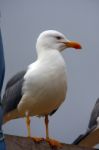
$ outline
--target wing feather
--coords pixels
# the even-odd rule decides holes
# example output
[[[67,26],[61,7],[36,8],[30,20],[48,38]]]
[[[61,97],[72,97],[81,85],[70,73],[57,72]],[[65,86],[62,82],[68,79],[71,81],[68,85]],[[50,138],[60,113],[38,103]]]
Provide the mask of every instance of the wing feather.
[[[92,111],[89,123],[88,127],[91,128],[95,125],[97,125],[97,117],[99,117],[99,98],[98,98],[94,107]]]
[[[24,76],[26,72],[27,71],[22,71],[18,73],[9,80],[6,86],[5,92],[3,98],[2,103],[4,110],[4,114],[5,114],[15,109],[16,107],[17,109],[17,106],[22,96],[22,87],[24,80]]]

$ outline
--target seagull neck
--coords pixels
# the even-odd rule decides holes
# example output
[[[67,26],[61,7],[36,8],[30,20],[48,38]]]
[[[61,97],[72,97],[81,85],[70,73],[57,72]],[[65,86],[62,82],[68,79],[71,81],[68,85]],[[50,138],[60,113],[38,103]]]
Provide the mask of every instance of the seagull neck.
[[[58,54],[56,53],[60,53],[58,50],[54,49],[42,49],[44,50],[37,51],[38,60],[39,59],[47,58],[51,56],[52,58],[52,56]]]

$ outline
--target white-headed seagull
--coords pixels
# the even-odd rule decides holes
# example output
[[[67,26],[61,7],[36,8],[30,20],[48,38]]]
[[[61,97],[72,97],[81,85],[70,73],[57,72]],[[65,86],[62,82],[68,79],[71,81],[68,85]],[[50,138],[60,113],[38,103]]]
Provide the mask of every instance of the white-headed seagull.
[[[59,146],[60,144],[55,140],[53,140],[49,138],[48,125],[48,116],[53,114],[60,106],[64,101],[66,96],[67,90],[67,80],[66,73],[65,62],[60,52],[64,50],[64,49],[69,48],[81,49],[81,45],[79,43],[72,41],[68,40],[63,34],[57,31],[53,30],[49,30],[42,32],[39,36],[36,44],[37,56],[38,54],[37,60],[28,66],[27,70],[18,73],[8,81],[3,98],[4,114],[4,122],[10,121],[10,120],[22,117],[27,117],[26,121],[28,130],[28,136],[31,137],[30,126],[30,116],[44,116],[45,118],[46,134],[46,139],[50,144],[55,146],[55,145]]]

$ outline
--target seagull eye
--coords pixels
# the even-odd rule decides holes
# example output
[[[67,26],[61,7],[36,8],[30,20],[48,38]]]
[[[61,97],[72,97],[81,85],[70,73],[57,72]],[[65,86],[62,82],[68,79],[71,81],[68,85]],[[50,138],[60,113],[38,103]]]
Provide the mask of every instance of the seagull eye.
[[[59,36],[56,36],[56,40],[57,39],[59,40],[63,38]]]

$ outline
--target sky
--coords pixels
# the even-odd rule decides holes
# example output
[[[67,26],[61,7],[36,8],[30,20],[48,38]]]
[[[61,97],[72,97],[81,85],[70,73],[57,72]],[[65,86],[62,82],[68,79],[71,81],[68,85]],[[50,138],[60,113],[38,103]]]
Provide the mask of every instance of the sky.
[[[99,29],[99,1],[97,0],[60,0],[23,0],[0,0],[0,8],[1,16],[0,21],[2,33],[6,65],[6,71],[4,84],[3,91],[7,82],[13,75],[22,70],[27,68],[28,65],[36,60],[36,50],[35,46],[37,37],[42,31],[50,29],[54,29],[59,31],[66,35],[69,40],[74,40],[79,42],[82,46],[82,50],[68,49],[61,53],[65,59],[68,79],[68,90],[66,100],[54,115],[50,117],[49,128],[51,137],[55,138],[63,142],[68,143],[72,143],[78,135],[85,132],[88,126],[90,115],[96,101],[99,96]],[[23,136],[27,136],[27,131],[25,123],[25,119],[20,119],[11,121],[3,126],[4,133],[15,135]],[[31,124],[32,136],[45,136],[44,119],[42,118],[33,117],[31,120]]]

